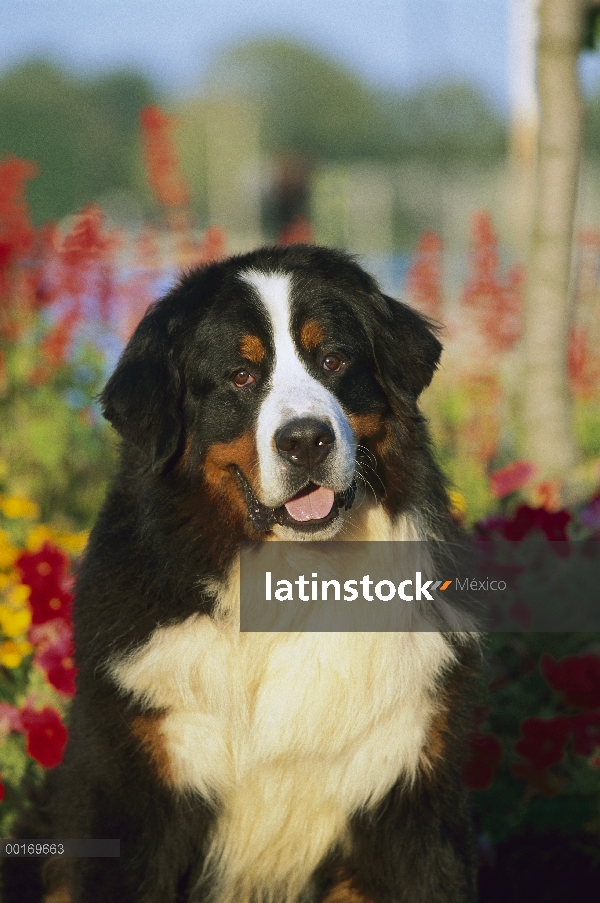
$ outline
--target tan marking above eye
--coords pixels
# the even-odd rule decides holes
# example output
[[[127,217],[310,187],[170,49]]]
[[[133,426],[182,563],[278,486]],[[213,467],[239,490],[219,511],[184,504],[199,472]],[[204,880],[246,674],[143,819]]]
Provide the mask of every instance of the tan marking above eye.
[[[362,438],[373,437],[383,433],[385,429],[385,419],[380,413],[367,413],[365,414],[351,414],[347,417],[354,433],[357,438]]]
[[[302,327],[300,333],[300,340],[301,344],[305,349],[310,351],[314,350],[317,346],[323,342],[324,336],[323,330],[319,323],[313,320],[306,322]]]
[[[257,336],[250,334],[245,334],[240,341],[240,352],[243,357],[256,364],[260,364],[266,353],[265,348],[261,340]]]

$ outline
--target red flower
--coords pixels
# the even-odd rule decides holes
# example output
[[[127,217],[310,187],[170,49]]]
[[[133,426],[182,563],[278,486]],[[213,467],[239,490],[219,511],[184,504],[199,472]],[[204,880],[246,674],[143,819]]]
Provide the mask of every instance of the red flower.
[[[20,710],[13,706],[4,702],[0,702],[0,735],[7,734],[13,731],[22,731],[23,729],[21,714]]]
[[[543,770],[551,765],[561,761],[564,755],[568,731],[570,726],[570,719],[560,716],[550,719],[544,719],[536,717],[525,718],[521,723],[521,730],[522,738],[514,745],[515,752],[527,760],[535,770]]]
[[[158,203],[165,208],[185,207],[189,203],[190,191],[186,181],[179,168],[179,163],[172,136],[175,120],[173,116],[165,113],[157,106],[153,105],[144,108],[140,113],[146,173],[150,187]]]
[[[520,541],[529,533],[535,529],[542,530],[549,541],[568,541],[566,528],[572,517],[570,513],[564,510],[550,512],[543,508],[532,508],[527,505],[522,505],[516,511],[511,520],[504,521],[499,530],[505,538],[514,541]]]
[[[65,695],[73,696],[75,692],[75,681],[76,669],[73,662],[73,651],[71,627],[62,621],[54,621],[58,628],[55,637],[39,646],[34,657],[35,664],[43,670],[50,684]]]
[[[278,243],[284,246],[288,246],[296,244],[310,244],[315,242],[313,227],[309,219],[302,216],[298,216],[285,225],[280,234],[278,239]]]
[[[472,790],[484,790],[491,786],[494,781],[496,769],[502,759],[503,751],[499,740],[492,734],[475,733],[470,736],[468,756],[463,765],[462,774],[463,785]]]
[[[541,667],[542,673],[552,688],[563,693],[565,701],[568,705],[581,708],[595,708],[600,706],[600,656],[590,653],[589,654],[567,657],[558,662],[548,655],[544,655],[541,660]]]
[[[521,267],[513,267],[504,280],[501,276],[498,249],[498,241],[489,213],[479,212],[473,216],[470,258],[471,272],[463,293],[462,302],[465,306],[471,308],[479,326],[480,332],[490,352],[502,352],[510,350],[519,338],[522,330],[522,293],[523,273]]]
[[[17,559],[16,564],[21,573],[23,582],[31,588],[30,602],[32,610],[32,625],[41,624],[59,617],[65,620],[69,618],[73,595],[68,591],[69,579],[67,572],[69,560],[65,554],[47,541],[37,553],[25,552]]]
[[[537,467],[534,463],[523,460],[518,460],[494,472],[490,476],[490,486],[492,494],[497,498],[502,498],[509,494],[521,489],[536,475]]]
[[[26,747],[27,753],[44,767],[49,768],[54,767],[61,762],[68,735],[67,730],[61,719],[60,714],[56,710],[45,706],[42,710],[36,711],[30,708],[23,708],[22,713],[23,728],[26,734]]]
[[[570,720],[570,728],[573,735],[575,752],[585,756],[591,756],[600,746],[600,712],[588,712],[573,716]]]
[[[439,319],[441,313],[443,296],[442,291],[442,241],[439,235],[431,230],[421,235],[415,254],[408,271],[406,279],[406,289],[412,303],[428,316]]]

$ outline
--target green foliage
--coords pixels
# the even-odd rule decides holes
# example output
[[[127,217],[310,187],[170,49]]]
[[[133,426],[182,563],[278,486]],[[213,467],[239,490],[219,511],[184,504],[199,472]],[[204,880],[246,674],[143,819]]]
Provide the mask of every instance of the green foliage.
[[[38,223],[68,215],[108,192],[135,188],[135,160],[139,153],[137,113],[142,107],[156,99],[156,91],[144,77],[132,71],[113,72],[92,81],[79,80],[52,63],[34,59],[11,70],[0,79],[0,157],[8,153],[37,162],[41,172],[30,188],[29,199],[34,222]]]
[[[35,345],[23,343],[11,349],[5,358],[8,378],[6,391],[0,395],[0,417],[3,427],[0,437],[0,459],[10,476],[9,490],[35,499],[40,505],[43,520],[74,529],[87,529],[91,526],[104,497],[115,463],[115,447],[113,435],[94,405],[94,398],[100,389],[104,376],[101,355],[90,346],[81,344],[71,360],[55,371],[47,381],[37,384],[30,377],[36,357]]]
[[[245,93],[262,104],[265,148],[273,153],[291,149],[313,158],[344,162],[362,159],[396,160],[414,156],[437,163],[497,159],[505,151],[505,126],[500,118],[475,88],[464,84],[433,85],[418,89],[408,95],[397,95],[369,88],[351,71],[314,50],[283,40],[256,40],[241,44],[223,53],[214,65],[208,84],[217,91]]]

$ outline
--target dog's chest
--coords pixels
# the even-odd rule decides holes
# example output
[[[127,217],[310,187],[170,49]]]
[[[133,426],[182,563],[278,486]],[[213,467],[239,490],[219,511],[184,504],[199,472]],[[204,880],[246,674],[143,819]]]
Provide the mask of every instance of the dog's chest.
[[[169,781],[174,789],[199,793],[216,804],[217,822],[210,854],[235,900],[251,899],[256,887],[271,883],[275,872],[288,889],[281,899],[291,898],[333,845],[343,843],[349,816],[359,808],[378,802],[401,775],[409,779],[417,771],[435,705],[435,682],[453,655],[439,633],[319,634],[242,634],[232,626],[221,626],[204,616],[157,630],[148,643],[132,657],[113,666],[113,674],[120,686],[151,706],[166,712],[160,726],[160,742],[168,762]],[[297,874],[298,888],[292,893],[291,874]],[[252,880],[245,892],[239,883]]]

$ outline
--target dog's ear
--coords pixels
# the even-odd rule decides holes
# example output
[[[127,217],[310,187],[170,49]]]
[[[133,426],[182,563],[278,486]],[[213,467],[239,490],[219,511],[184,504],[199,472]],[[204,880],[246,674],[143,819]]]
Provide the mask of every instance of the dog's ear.
[[[180,408],[181,383],[178,371],[171,358],[167,318],[160,304],[151,306],[133,334],[113,373],[100,396],[103,414],[122,437],[149,454],[154,472],[162,472],[178,450],[182,432],[182,416]]]
[[[436,335],[438,329],[435,324],[407,305],[387,296],[382,296],[383,308],[379,304],[380,311],[379,328],[375,348],[376,361],[383,387],[394,394],[399,391],[407,393],[416,400],[424,389],[429,385],[439,362],[442,346]]]

